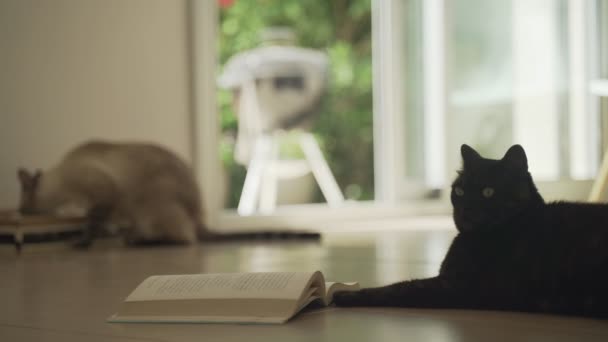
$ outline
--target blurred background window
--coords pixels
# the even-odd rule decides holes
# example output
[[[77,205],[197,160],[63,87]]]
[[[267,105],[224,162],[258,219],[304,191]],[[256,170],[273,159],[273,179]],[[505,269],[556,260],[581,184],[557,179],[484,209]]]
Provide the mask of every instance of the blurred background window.
[[[328,1],[266,0],[219,0],[219,75],[223,74],[236,56],[269,45],[263,36],[274,29],[288,34],[275,36],[273,44],[320,52],[328,59],[323,95],[311,100],[315,111],[304,130],[312,134],[346,203],[419,204],[429,202],[444,202],[445,213],[449,211],[446,190],[460,165],[459,147],[463,143],[470,144],[487,157],[500,158],[509,146],[516,143],[524,145],[530,161],[530,169],[544,195],[550,198],[585,198],[607,142],[608,79],[607,34],[608,1],[550,0],[336,0]],[[217,93],[221,120],[220,151],[227,183],[226,208],[238,208],[249,163],[238,160],[239,108],[242,89],[223,87]],[[293,161],[286,178],[278,181],[277,204],[325,203],[327,199],[311,171],[299,137],[289,128],[280,130],[279,160]],[[272,88],[303,92],[307,82],[298,74],[272,80]]]

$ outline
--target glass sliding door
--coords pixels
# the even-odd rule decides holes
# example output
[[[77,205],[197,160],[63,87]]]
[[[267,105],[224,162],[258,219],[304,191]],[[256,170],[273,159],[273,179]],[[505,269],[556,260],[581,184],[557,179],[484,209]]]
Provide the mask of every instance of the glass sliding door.
[[[399,184],[401,199],[426,198],[435,190],[446,189],[460,166],[459,146],[464,143],[471,145],[483,155],[492,158],[501,158],[508,147],[520,143],[525,149],[529,159],[530,171],[548,197],[584,197],[597,170],[601,155],[601,112],[606,105],[601,100],[605,84],[605,52],[601,37],[605,33],[606,1],[590,2],[574,0],[430,0],[408,0],[403,7],[405,22],[395,28],[403,31],[403,77],[405,102],[400,115],[404,118],[402,150],[404,176]]]

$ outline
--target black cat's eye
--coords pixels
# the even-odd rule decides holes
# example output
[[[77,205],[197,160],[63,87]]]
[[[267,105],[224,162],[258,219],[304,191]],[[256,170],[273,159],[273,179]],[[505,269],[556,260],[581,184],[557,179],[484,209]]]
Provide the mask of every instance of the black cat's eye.
[[[489,198],[493,196],[494,192],[494,189],[490,187],[485,187],[482,191],[482,193],[485,198]]]
[[[454,189],[455,194],[458,196],[463,196],[464,194],[464,190],[460,187],[456,186]]]

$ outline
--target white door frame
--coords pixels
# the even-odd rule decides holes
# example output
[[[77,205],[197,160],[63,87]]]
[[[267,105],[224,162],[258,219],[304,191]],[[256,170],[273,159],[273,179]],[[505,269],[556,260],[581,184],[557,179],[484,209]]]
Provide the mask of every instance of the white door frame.
[[[191,86],[191,110],[193,163],[195,172],[198,178],[201,191],[205,216],[204,221],[208,227],[217,227],[221,210],[221,201],[216,200],[221,196],[222,189],[219,181],[222,176],[219,155],[219,129],[218,110],[216,96],[217,51],[218,13],[217,1],[197,0],[190,0],[188,8],[190,13],[189,20],[190,60],[192,73]]]
[[[403,23],[402,19],[403,1],[397,0],[375,0],[372,4],[372,30],[373,100],[374,130],[373,136],[374,146],[374,187],[376,200],[385,203],[397,203],[401,197],[400,188],[396,185],[401,183],[405,176],[405,154],[400,152],[404,151],[405,141],[402,136],[405,129],[404,110],[405,106],[402,63],[404,43],[403,30],[395,29],[395,26]]]

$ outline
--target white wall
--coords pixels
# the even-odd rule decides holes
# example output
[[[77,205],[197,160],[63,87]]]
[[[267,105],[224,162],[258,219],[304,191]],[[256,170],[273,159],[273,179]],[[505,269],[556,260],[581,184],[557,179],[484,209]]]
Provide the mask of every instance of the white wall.
[[[103,138],[154,141],[165,145],[189,160],[191,156],[189,89],[188,37],[186,0],[1,0],[0,5],[0,208],[15,206],[18,196],[18,185],[15,173],[17,166],[46,168],[55,163],[65,151],[78,143],[93,137]]]

